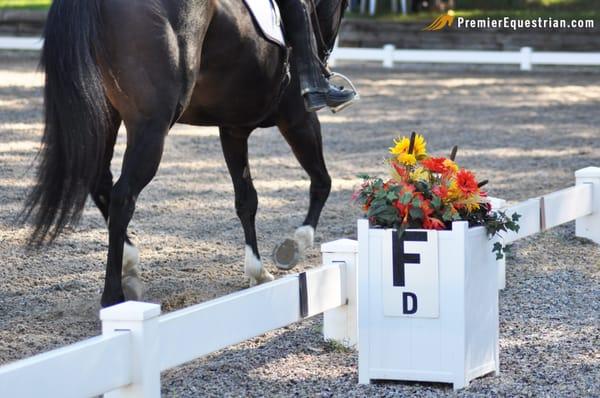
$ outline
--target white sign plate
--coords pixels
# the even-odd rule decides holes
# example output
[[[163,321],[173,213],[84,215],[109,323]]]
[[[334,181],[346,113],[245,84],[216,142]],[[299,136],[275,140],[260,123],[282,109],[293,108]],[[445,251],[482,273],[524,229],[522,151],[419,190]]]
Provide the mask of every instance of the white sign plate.
[[[428,230],[406,230],[399,240],[396,230],[390,230],[385,234],[385,238],[382,266],[382,287],[384,316],[398,317],[439,318],[439,277],[438,254],[438,235],[436,231]]]

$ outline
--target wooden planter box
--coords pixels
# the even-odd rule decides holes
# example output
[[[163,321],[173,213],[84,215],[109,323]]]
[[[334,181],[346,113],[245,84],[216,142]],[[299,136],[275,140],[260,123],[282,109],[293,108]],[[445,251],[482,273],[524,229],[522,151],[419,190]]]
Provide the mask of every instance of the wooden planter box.
[[[469,228],[467,222],[454,222],[451,231],[409,230],[399,239],[396,230],[370,228],[367,220],[360,220],[358,224],[359,264],[358,269],[359,383],[369,383],[375,379],[453,383],[454,389],[464,388],[473,379],[499,370],[498,264],[492,250],[493,244],[483,227]]]

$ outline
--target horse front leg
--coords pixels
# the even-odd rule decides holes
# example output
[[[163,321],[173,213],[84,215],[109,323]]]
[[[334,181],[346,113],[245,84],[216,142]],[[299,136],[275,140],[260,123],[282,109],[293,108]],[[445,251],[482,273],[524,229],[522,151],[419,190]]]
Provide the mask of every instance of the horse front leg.
[[[245,242],[245,254],[244,269],[245,273],[250,279],[251,286],[271,281],[275,278],[263,266],[258,249],[255,225],[255,220],[258,204],[257,193],[252,182],[248,160],[248,138],[252,130],[244,129],[220,128],[220,137],[224,155],[233,183],[235,194],[235,208],[244,230]]]
[[[307,215],[302,225],[296,229],[293,237],[285,240],[275,248],[273,255],[277,267],[284,270],[292,269],[305,255],[307,250],[313,247],[314,241],[314,233],[320,217],[321,212],[328,198],[331,188],[331,180],[326,167],[323,152],[320,122],[315,113],[307,113],[298,105],[295,112],[291,111],[289,116],[285,116],[286,112],[278,124],[280,131],[292,149],[297,159],[309,176],[311,181],[310,188],[310,203]]]

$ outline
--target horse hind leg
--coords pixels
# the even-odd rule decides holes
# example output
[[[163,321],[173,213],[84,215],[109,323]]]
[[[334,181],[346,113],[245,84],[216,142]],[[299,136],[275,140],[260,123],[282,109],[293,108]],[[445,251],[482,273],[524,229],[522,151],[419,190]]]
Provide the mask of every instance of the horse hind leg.
[[[326,167],[323,153],[320,123],[315,113],[306,113],[302,110],[295,116],[282,119],[278,125],[282,134],[292,149],[299,162],[311,179],[310,192],[310,201],[308,213],[302,225],[296,229],[292,238],[285,239],[282,243],[276,246],[273,252],[273,259],[279,269],[286,270],[292,269],[306,254],[307,250],[314,246],[314,234],[322,210],[330,193],[331,185],[331,180]]]
[[[111,129],[107,135],[107,140],[106,151],[99,175],[99,181],[91,193],[91,197],[101,213],[108,226],[109,213],[111,198],[111,192],[113,188],[113,176],[110,168],[117,136],[119,128],[121,124],[121,119],[117,112],[113,108],[113,116]],[[123,251],[122,268],[122,283],[125,299],[138,301],[142,299],[143,293],[143,285],[141,281],[141,274],[139,250],[134,246],[126,233]]]
[[[224,156],[233,182],[235,194],[235,205],[237,214],[242,224],[245,237],[245,256],[244,269],[245,273],[250,279],[250,284],[255,285],[271,281],[275,278],[268,272],[262,263],[258,250],[255,226],[255,219],[258,203],[256,190],[253,185],[248,162],[248,137],[252,130],[240,129],[220,128],[220,135]]]

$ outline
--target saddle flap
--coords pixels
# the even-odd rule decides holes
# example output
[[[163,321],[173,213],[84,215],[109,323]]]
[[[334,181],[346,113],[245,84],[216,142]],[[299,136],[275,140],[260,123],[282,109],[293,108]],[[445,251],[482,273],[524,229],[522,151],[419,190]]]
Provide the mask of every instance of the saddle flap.
[[[260,29],[265,38],[285,48],[285,42],[279,9],[276,3],[271,0],[244,0],[254,20]]]

